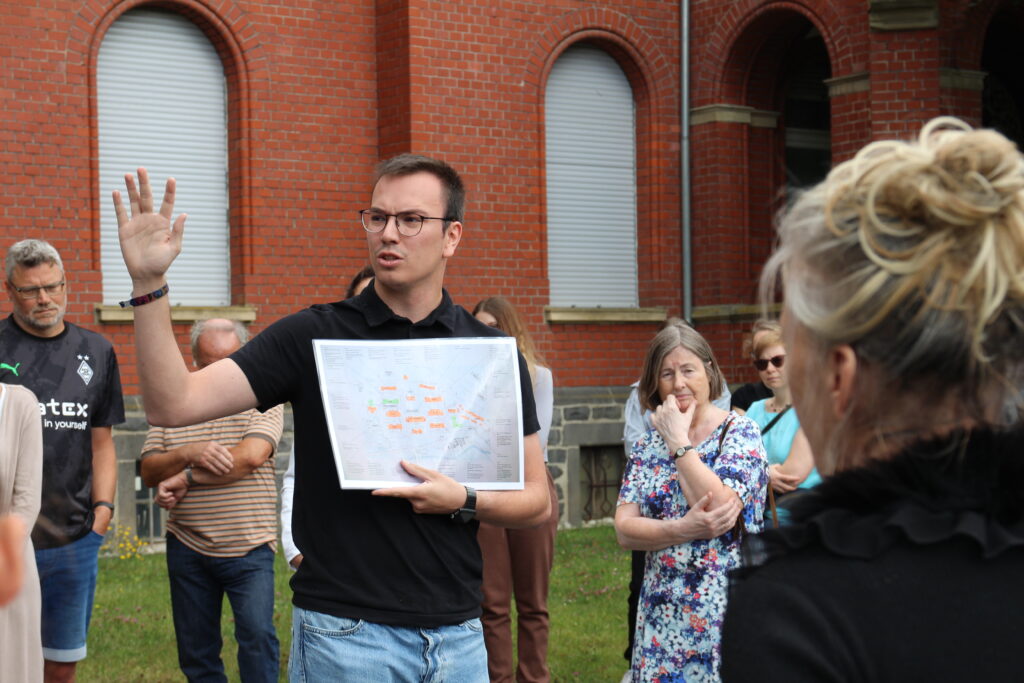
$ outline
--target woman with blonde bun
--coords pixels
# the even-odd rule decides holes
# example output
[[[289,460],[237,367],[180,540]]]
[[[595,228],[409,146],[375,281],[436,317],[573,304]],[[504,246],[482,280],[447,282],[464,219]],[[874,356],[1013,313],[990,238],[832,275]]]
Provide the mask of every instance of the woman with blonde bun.
[[[728,681],[915,681],[1021,680],[1019,641],[1024,624],[1024,476],[1024,159],[1012,143],[994,130],[974,130],[956,119],[940,118],[927,123],[916,142],[877,141],[834,169],[824,182],[802,195],[779,221],[779,245],[766,267],[761,291],[772,292],[780,279],[784,292],[783,327],[793,401],[824,481],[791,507],[791,526],[765,532],[745,544],[745,567],[734,578],[723,634],[723,678]]]
[[[490,681],[548,682],[551,678],[547,657],[549,632],[548,591],[558,519],[558,499],[551,473],[547,471],[551,510],[549,518],[537,528],[510,529],[480,522],[478,537],[483,560],[482,615]],[[553,382],[551,370],[539,363],[540,359],[529,333],[513,305],[506,299],[497,296],[481,300],[473,309],[474,316],[486,325],[496,328],[515,338],[519,350],[525,359],[531,377],[544,457],[547,462],[547,444],[553,413]],[[510,604],[514,593],[516,603],[518,664],[514,663]]]

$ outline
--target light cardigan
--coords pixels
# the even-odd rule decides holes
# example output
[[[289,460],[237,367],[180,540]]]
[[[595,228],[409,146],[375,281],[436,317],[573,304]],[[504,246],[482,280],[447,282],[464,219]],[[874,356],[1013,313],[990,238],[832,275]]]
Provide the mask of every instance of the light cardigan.
[[[43,455],[41,421],[36,396],[23,386],[0,384],[0,516],[14,514],[22,518],[28,530],[32,528],[40,511]],[[21,591],[13,601],[0,609],[0,677],[7,680],[31,683],[42,680],[43,659],[40,632],[41,597],[34,550],[30,535],[26,534],[24,552],[25,571]]]

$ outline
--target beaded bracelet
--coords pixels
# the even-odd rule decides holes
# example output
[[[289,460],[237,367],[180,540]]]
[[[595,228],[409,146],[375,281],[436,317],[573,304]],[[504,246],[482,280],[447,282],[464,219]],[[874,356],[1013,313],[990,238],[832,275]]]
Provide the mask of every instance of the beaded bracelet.
[[[169,292],[169,288],[168,284],[164,284],[161,288],[150,293],[124,301],[119,302],[120,307],[124,308],[141,306],[152,302],[164,296]]]

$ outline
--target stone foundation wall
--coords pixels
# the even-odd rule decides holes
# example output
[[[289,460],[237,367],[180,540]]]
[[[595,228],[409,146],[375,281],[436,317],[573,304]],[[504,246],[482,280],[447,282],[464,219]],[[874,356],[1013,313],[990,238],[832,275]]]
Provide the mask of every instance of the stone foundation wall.
[[[589,492],[584,481],[584,464],[580,454],[590,448],[618,449],[623,464],[625,459],[622,446],[623,422],[623,408],[629,391],[629,387],[587,387],[583,388],[555,388],[553,417],[548,446],[548,464],[558,492],[560,527],[577,527],[585,523],[584,508]]]

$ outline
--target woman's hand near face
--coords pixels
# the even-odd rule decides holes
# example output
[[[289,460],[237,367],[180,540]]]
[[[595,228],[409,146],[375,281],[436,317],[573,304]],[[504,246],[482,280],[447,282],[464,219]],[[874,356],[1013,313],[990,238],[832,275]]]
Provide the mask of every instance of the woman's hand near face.
[[[652,415],[652,423],[672,452],[679,448],[690,444],[689,433],[696,407],[696,400],[688,400],[685,410],[681,410],[675,395],[669,395],[661,405],[656,408]]]
[[[738,497],[734,494],[730,495],[728,502],[712,510],[711,507],[713,494],[708,492],[680,519],[669,522],[676,525],[682,541],[687,541],[699,539],[705,540],[717,537],[731,530],[735,525],[736,519],[743,509]]]

